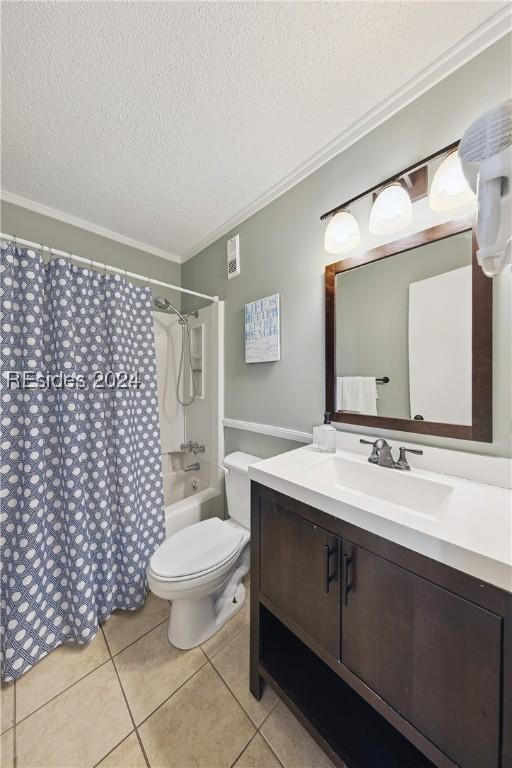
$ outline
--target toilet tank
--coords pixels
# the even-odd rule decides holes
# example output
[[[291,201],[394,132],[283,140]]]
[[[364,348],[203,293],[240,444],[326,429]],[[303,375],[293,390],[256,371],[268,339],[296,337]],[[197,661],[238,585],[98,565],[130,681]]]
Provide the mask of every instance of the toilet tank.
[[[228,471],[225,482],[228,514],[231,519],[237,523],[248,529],[250,528],[250,479],[248,473],[249,466],[262,459],[259,457],[243,452],[234,452],[225,457],[224,461],[224,465]]]

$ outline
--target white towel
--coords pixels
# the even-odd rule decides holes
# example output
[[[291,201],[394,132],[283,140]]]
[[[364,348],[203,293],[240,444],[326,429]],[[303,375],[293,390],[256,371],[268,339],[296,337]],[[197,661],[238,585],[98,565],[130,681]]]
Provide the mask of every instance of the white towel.
[[[378,397],[377,390],[376,377],[349,376],[351,377],[337,377],[337,410],[342,411],[347,411],[371,415],[377,415],[377,401]]]

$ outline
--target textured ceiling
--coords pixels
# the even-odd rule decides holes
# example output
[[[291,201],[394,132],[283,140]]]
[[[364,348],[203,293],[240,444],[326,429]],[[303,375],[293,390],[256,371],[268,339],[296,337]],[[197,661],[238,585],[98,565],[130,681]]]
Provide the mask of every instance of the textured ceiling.
[[[180,256],[192,253],[208,236],[255,201],[500,8],[502,2],[355,2],[3,2],[2,119],[3,189]]]

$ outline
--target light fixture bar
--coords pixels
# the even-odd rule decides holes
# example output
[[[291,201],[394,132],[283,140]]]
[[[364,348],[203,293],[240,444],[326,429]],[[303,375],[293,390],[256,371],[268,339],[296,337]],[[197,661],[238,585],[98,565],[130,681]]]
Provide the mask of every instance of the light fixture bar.
[[[393,183],[399,182],[407,192],[412,202],[428,197],[428,164],[425,163],[413,171],[403,172]],[[374,203],[382,189],[373,192],[372,197]]]
[[[377,192],[383,187],[392,183],[400,180],[405,174],[409,174],[417,170],[422,166],[428,163],[441,155],[444,155],[457,148],[461,140],[457,140],[449,145],[416,163],[402,170],[397,174],[385,180],[366,190],[362,193],[352,198],[330,210],[324,213],[320,216],[320,220],[324,220],[332,216],[351,205],[355,202],[372,193]]]

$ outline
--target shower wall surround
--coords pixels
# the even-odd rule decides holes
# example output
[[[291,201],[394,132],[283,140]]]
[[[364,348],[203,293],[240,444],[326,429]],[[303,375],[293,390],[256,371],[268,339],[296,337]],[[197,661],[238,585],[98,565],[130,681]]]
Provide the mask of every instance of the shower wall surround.
[[[309,432],[320,422],[324,407],[324,267],[334,259],[322,249],[326,222],[319,221],[321,213],[456,140],[477,115],[509,97],[511,88],[511,35],[485,50],[352,146],[182,265],[182,286],[215,294],[226,300],[225,405],[226,418]],[[415,435],[414,442],[459,450],[502,456],[510,456],[510,269],[494,281],[494,442],[488,444],[435,437]],[[281,363],[246,365],[244,359],[243,313],[246,302],[279,292],[283,316],[281,331]],[[298,447],[299,443],[245,431],[226,429],[226,450],[241,450],[265,457]],[[226,280],[226,241],[236,233],[240,234],[241,276]],[[388,432],[389,436],[410,441],[410,435]],[[186,309],[197,305],[188,298],[183,300]]]

